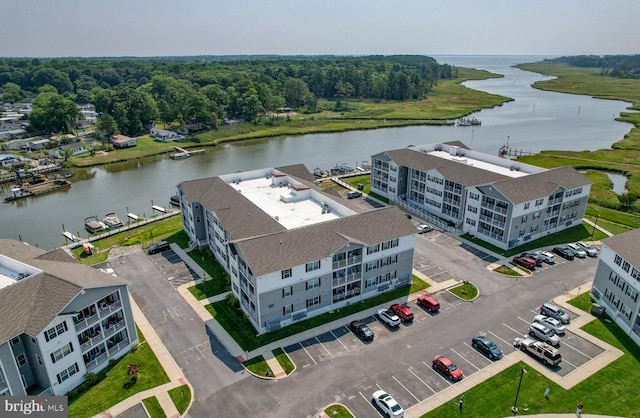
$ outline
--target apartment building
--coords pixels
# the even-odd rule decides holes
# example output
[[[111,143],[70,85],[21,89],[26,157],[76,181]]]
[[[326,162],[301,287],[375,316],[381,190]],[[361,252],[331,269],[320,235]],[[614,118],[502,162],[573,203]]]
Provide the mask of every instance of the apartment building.
[[[640,235],[640,228],[602,240],[602,247],[600,251],[598,266],[595,274],[591,292],[592,299],[605,308],[606,314],[614,320],[636,343],[640,345],[640,301],[638,295],[640,291]]]
[[[127,353],[138,340],[127,289],[128,282],[124,280],[77,263],[71,256],[61,249],[45,251],[14,240],[0,239],[0,396],[41,395],[63,395],[84,381],[84,375],[89,372],[96,372],[107,366],[110,359],[118,358]]]
[[[184,182],[178,186],[184,228],[194,246],[208,247],[231,277],[232,292],[239,299],[242,309],[259,332],[268,332],[312,316],[318,315],[411,283],[414,245],[416,228],[396,206],[368,210],[359,202],[353,202],[335,193],[325,192],[313,183],[314,178],[302,164],[278,168],[268,168]]]
[[[515,161],[470,150],[463,143],[453,142],[408,147],[404,149],[386,151],[372,156],[371,190],[397,204],[442,224],[462,231],[503,249],[511,249],[531,240],[581,224],[590,191],[591,181],[572,167],[545,169]]]

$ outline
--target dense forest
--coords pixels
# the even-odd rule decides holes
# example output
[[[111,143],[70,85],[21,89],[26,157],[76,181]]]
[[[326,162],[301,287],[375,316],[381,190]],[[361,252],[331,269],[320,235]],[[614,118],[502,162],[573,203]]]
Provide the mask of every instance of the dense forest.
[[[0,59],[0,83],[3,102],[13,103],[35,97],[33,125],[42,131],[67,131],[71,120],[77,115],[64,114],[51,117],[50,113],[63,108],[73,113],[71,103],[94,103],[100,116],[99,128],[110,134],[117,132],[130,135],[140,134],[153,120],[176,125],[199,123],[215,128],[226,119],[240,119],[253,122],[266,114],[284,108],[311,113],[317,111],[318,99],[334,100],[334,110],[341,110],[350,100],[401,101],[424,98],[439,80],[457,77],[457,69],[446,64],[440,65],[431,57],[407,55],[390,56],[339,57],[335,56],[260,56],[116,58],[16,59]]]
[[[640,55],[611,55],[607,56],[585,55],[579,56],[566,56],[544,60],[547,61],[564,63],[575,67],[594,68],[601,68],[601,75],[620,78],[640,78]]]

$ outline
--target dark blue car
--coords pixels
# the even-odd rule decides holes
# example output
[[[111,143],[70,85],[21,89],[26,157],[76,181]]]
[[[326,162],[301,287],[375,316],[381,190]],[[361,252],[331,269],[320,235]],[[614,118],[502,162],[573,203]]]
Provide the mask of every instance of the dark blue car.
[[[497,360],[503,357],[503,354],[499,347],[492,341],[486,337],[478,335],[473,337],[472,342],[472,346],[477,350],[481,352],[489,358],[493,360]]]

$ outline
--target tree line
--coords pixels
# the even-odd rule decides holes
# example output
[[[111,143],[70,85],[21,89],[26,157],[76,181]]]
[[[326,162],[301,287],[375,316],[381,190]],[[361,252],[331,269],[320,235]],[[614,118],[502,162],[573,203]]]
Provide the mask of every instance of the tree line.
[[[640,55],[609,55],[605,56],[589,55],[582,55],[578,56],[565,56],[546,60],[544,61],[558,62],[577,67],[590,68],[601,68],[601,75],[619,78],[640,78]]]
[[[440,79],[457,78],[457,69],[427,56],[408,55],[347,57],[335,56],[223,56],[130,58],[0,59],[0,83],[3,102],[13,103],[34,97],[35,120],[31,121],[35,128],[45,131],[68,131],[71,127],[69,121],[78,116],[76,111],[72,116],[69,103],[94,103],[101,118],[110,116],[100,124],[111,132],[140,135],[153,120],[176,125],[196,123],[215,128],[226,119],[241,119],[254,123],[267,113],[287,108],[310,113],[317,111],[318,99],[335,101],[335,110],[341,110],[349,100],[402,101],[425,98]]]

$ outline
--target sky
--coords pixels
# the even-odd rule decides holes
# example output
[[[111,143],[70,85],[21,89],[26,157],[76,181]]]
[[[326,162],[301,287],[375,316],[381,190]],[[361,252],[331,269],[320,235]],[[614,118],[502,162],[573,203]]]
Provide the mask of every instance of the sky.
[[[295,0],[0,0],[0,57],[137,56],[236,55],[252,54],[305,55],[332,54],[338,55],[399,54],[442,55],[531,55],[640,54],[640,0],[632,0]]]

